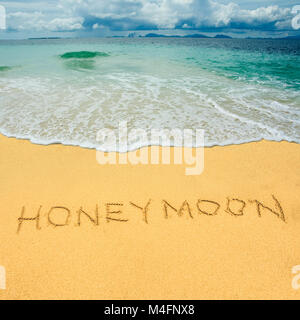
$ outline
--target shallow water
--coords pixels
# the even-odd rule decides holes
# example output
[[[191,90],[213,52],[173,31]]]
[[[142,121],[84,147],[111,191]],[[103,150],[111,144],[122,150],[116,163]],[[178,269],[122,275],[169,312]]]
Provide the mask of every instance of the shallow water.
[[[60,143],[93,148],[100,147],[96,140],[97,130],[108,128],[118,131],[119,121],[127,121],[129,130],[133,128],[141,128],[149,132],[153,128],[205,129],[205,146],[236,144],[264,139],[273,140],[285,140],[300,143],[300,40],[290,40],[169,39],[70,39],[58,40],[0,41],[0,132],[9,136],[29,139],[34,142],[43,144]],[[130,150],[143,146],[142,142],[134,141],[125,148]],[[114,150],[114,145],[103,151]],[[121,145],[118,150],[125,151]]]

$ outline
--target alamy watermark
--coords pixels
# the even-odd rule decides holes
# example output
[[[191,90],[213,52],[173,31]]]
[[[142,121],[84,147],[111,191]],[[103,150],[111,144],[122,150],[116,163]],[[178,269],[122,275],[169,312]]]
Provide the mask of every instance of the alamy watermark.
[[[100,145],[97,149],[96,157],[99,164],[103,165],[108,164],[130,164],[134,165],[143,164],[162,164],[166,165],[173,164],[186,164],[185,175],[200,175],[204,169],[204,130],[198,129],[194,130],[190,129],[152,129],[149,137],[146,130],[140,128],[136,128],[128,131],[127,122],[125,121],[119,123],[117,135],[114,130],[106,128],[99,130],[97,134],[97,141]],[[128,146],[136,146],[136,151],[132,151],[128,152]],[[103,152],[103,150],[108,151],[113,152]],[[171,149],[171,145],[175,147]]]
[[[1,266],[0,267],[0,290],[5,290],[6,288],[6,272],[5,267]]]
[[[300,288],[300,265],[297,265],[292,268],[292,273],[295,274],[297,274],[293,277],[292,282],[292,288],[296,290],[299,290]]]
[[[6,28],[6,10],[4,6],[0,5],[0,30],[5,30]]]
[[[293,29],[297,30],[300,29],[300,5],[295,5],[292,9],[291,13],[296,15],[292,20],[291,24],[292,24]]]

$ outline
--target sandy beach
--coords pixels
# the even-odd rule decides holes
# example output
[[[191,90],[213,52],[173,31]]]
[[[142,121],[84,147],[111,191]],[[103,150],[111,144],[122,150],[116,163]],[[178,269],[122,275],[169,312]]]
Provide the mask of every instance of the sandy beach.
[[[1,136],[0,185],[0,264],[6,268],[6,290],[0,290],[0,299],[300,299],[300,291],[292,288],[292,267],[300,264],[300,196],[300,144],[264,141],[232,146],[205,148],[205,170],[200,176],[185,176],[183,165],[99,165],[96,160],[96,151],[82,148],[59,145],[41,146],[26,141]]]

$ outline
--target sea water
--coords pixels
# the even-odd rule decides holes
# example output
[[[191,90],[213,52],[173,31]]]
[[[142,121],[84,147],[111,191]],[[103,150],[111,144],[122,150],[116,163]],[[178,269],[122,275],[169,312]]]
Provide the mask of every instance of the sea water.
[[[151,38],[103,38],[99,39],[69,39],[45,40],[0,41],[0,133],[12,137],[28,139],[35,143],[44,144],[58,143],[101,149],[97,140],[97,132],[104,128],[117,131],[120,121],[127,121],[128,130],[139,127],[150,133],[151,129],[204,129],[206,146],[237,144],[264,139],[279,141],[283,140],[300,143],[300,40],[209,39]],[[124,150],[120,145],[117,151],[132,150],[143,146],[138,142],[131,142]],[[112,146],[102,151],[115,151]]]

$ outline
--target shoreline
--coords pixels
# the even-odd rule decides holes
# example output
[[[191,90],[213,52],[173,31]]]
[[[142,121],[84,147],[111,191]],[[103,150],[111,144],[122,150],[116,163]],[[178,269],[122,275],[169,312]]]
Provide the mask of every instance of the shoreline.
[[[201,146],[194,146],[190,147],[170,145],[171,146],[165,146],[153,144],[146,145],[130,149],[126,151],[109,151],[99,150],[95,147],[90,147],[84,146],[77,144],[67,144],[60,142],[45,143],[35,142],[30,138],[19,138],[15,136],[11,135],[7,135],[1,132],[0,133],[0,137],[16,140],[24,141],[28,142],[33,145],[49,147],[50,146],[57,146],[70,147],[79,148],[87,150],[99,151],[105,153],[111,153],[124,154],[138,151],[145,148],[157,147],[160,148],[169,148],[173,149],[176,148],[180,148],[184,149],[186,148],[193,149],[202,148]],[[215,145],[205,146],[203,148],[205,149],[209,149],[221,147],[229,147],[245,145],[255,143],[265,142],[270,143],[284,143],[300,145],[300,143],[293,141],[289,141],[284,139],[280,140],[273,140],[262,138],[258,140],[253,140],[244,142],[232,143],[221,145],[213,144]]]
[[[300,291],[292,288],[292,267],[300,264],[299,236],[300,216],[300,180],[300,145],[296,143],[263,141],[229,146],[218,146],[205,148],[205,164],[203,174],[196,176],[185,176],[185,165],[98,165],[95,150],[57,144],[46,146],[34,144],[27,140],[10,138],[0,135],[0,143],[2,154],[0,161],[0,195],[0,264],[6,268],[7,278],[7,290],[0,290],[0,299],[221,299],[300,299]]]

